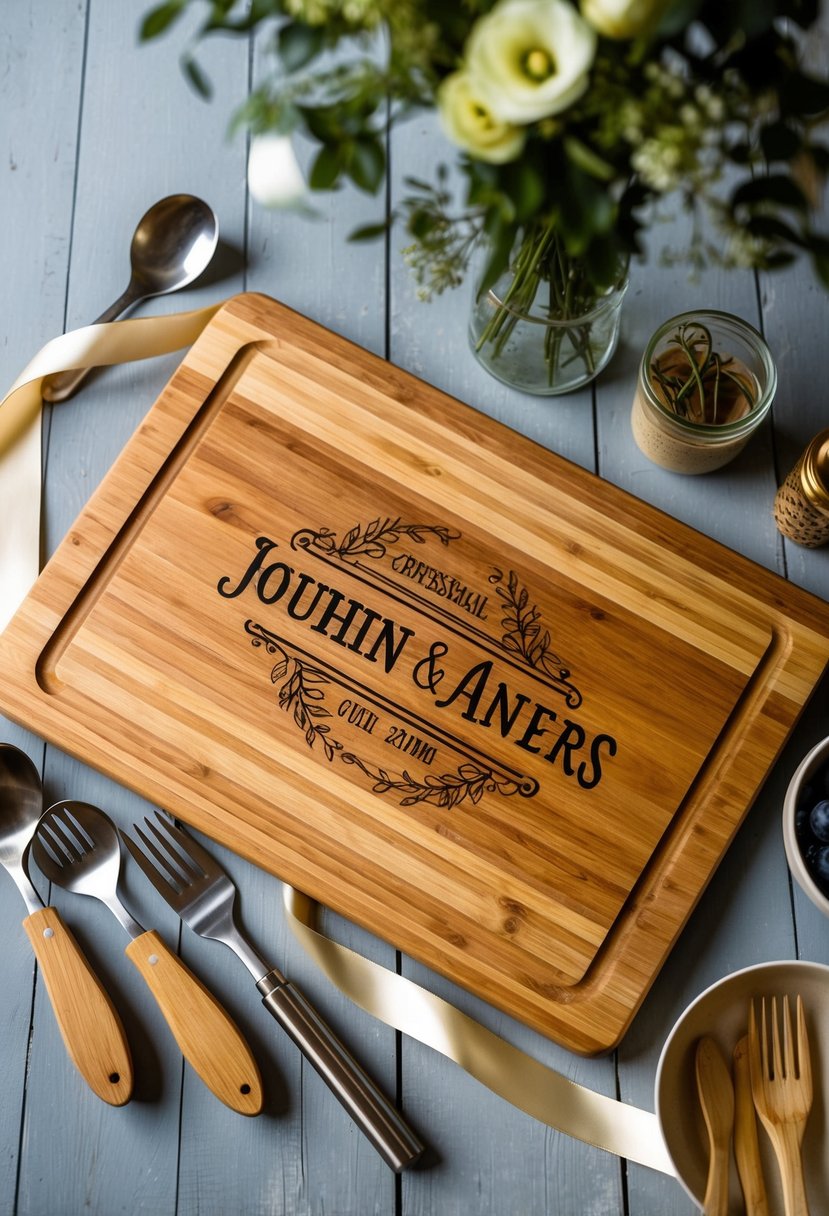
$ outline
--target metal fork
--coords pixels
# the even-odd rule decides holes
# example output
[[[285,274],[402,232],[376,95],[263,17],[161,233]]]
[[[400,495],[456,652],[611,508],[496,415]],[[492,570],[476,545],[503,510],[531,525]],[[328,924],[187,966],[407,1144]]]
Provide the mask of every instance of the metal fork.
[[[805,1127],[812,1103],[813,1093],[809,1046],[802,1000],[798,995],[796,1005],[797,1032],[796,1053],[788,996],[784,996],[782,1003],[783,1038],[781,1043],[777,1000],[771,997],[771,1019],[767,1019],[766,998],[761,999],[760,1025],[758,1029],[753,1000],[749,1010],[749,1051],[752,1094],[756,1110],[769,1136],[776,1154],[781,1175],[786,1216],[809,1216],[803,1174],[801,1148]]]
[[[220,941],[234,951],[253,976],[266,1008],[283,1027],[390,1167],[397,1173],[415,1162],[425,1148],[392,1105],[298,989],[278,968],[269,966],[240,930],[235,916],[236,888],[216,861],[194,838],[180,829],[167,817],[158,814],[152,819],[145,817],[143,826],[133,825],[141,847],[122,833],[129,852],[159,892],[190,928],[204,938]]]

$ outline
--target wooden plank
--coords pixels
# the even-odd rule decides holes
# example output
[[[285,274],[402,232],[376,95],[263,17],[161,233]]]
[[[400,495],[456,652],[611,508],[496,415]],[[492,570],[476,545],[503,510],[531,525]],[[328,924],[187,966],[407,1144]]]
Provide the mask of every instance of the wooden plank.
[[[223,43],[210,56],[217,94],[215,108],[206,108],[180,83],[177,48],[171,43],[140,50],[136,38],[137,22],[147,6],[137,0],[116,5],[91,5],[79,153],[67,319],[68,327],[87,323],[124,289],[129,273],[129,242],[138,219],[155,199],[182,189],[202,194],[217,208],[224,237],[241,245],[244,228],[243,160],[239,150],[231,151],[223,139],[229,98],[246,80],[247,56],[243,45]],[[101,904],[62,893],[55,899],[115,991],[137,1062],[136,1099],[120,1112],[93,1109],[78,1085],[64,1084],[56,1095],[51,1051],[34,1052],[27,1101],[27,1149],[21,1184],[21,1211],[39,1213],[77,1210],[173,1213],[176,1205],[183,1070],[181,1055],[143,984],[123,952],[128,939]],[[55,546],[142,416],[179,357],[92,376],[76,398],[55,410],[47,473],[45,508],[47,553]],[[80,797],[107,808],[117,820],[137,814],[146,804],[52,748],[45,769],[48,795]],[[215,285],[153,302],[143,312],[170,312],[216,299]],[[227,1139],[231,1115],[205,1090],[206,1124],[220,1124],[214,1135]],[[132,907],[140,919],[147,907],[146,885],[136,885]],[[179,936],[178,920],[170,914],[160,927],[174,946]],[[43,335],[43,340],[62,329],[59,317]],[[51,1167],[44,1171],[42,1153],[48,1144]],[[26,228],[35,235],[42,226],[30,217]],[[186,1142],[188,1104],[185,1099],[182,1136]],[[63,63],[66,52],[58,46],[52,62]],[[187,1084],[203,1089],[199,1080],[187,1076]],[[232,990],[220,994],[232,1008]],[[63,1118],[54,1120],[55,1102],[59,1103]],[[66,101],[51,102],[55,114]],[[189,138],[198,126],[200,140]]]
[[[6,13],[0,38],[0,60],[3,64],[0,116],[0,161],[3,167],[3,188],[0,197],[0,261],[6,283],[17,288],[4,294],[3,341],[0,345],[0,380],[4,387],[13,381],[25,361],[48,336],[62,327],[67,273],[86,5],[80,3],[44,19],[46,7],[38,0],[27,0]],[[52,1087],[84,1088],[62,1045],[54,1017],[48,1006],[33,1024],[36,964],[21,924],[27,909],[9,876],[0,877],[0,914],[4,927],[2,951],[3,997],[0,1012],[4,1029],[0,1044],[0,1209],[11,1212],[17,1200],[20,1145],[26,1155],[25,1133],[32,1113],[23,1105],[31,1060],[50,1058]],[[44,745],[32,735],[0,717],[0,737],[25,751],[42,770]],[[36,27],[40,31],[36,42],[31,33]],[[38,1005],[47,1005],[38,990]],[[44,74],[43,63],[52,65]]]
[[[194,1127],[184,1154],[180,1201],[183,1209],[222,1215],[230,1210],[265,1211],[302,1216],[324,1211],[385,1211],[393,1204],[394,1180],[312,1069],[264,1011],[253,993],[256,1009],[249,1022],[260,1060],[269,1069],[266,1081],[272,1099],[265,1115],[233,1138],[239,1167],[228,1172],[222,1140],[202,1138]],[[385,317],[383,246],[347,245],[346,238],[365,200],[346,189],[338,194],[314,199],[315,221],[291,212],[267,210],[253,203],[248,207],[246,286],[280,296],[293,306],[373,350],[382,352]],[[395,1096],[395,1034],[365,1015],[329,986],[295,941],[285,925],[280,883],[261,869],[211,842],[210,846],[237,879],[242,917],[264,954],[296,980],[386,1092]],[[206,968],[224,967],[228,985],[246,986],[237,960],[217,946],[193,940],[190,948]],[[394,964],[394,952],[351,925],[341,925],[339,938],[373,958]],[[267,48],[254,48],[253,79],[259,78]],[[244,151],[244,136],[239,135],[235,146]],[[308,149],[299,149],[307,168]]]
[[[403,1209],[408,1216],[467,1216],[471,1210],[486,1216],[536,1216],[623,1212],[622,1162],[538,1124],[472,1080],[439,1055],[405,1038],[402,1053],[403,1091],[412,1112],[432,1132],[439,1155],[438,1170],[411,1172],[403,1178]],[[594,470],[593,404],[590,389],[564,398],[540,400],[509,390],[482,370],[468,351],[467,326],[472,283],[425,303],[417,298],[415,283],[399,252],[407,240],[398,227],[392,233],[390,337],[390,356],[393,362],[582,466]],[[581,1083],[608,1094],[616,1091],[613,1058],[587,1060],[569,1054],[514,1020],[498,1014],[483,1001],[404,957],[403,974],[450,1000],[524,1050]],[[397,208],[406,192],[404,177],[410,175],[432,180],[436,159],[451,159],[451,149],[438,129],[434,116],[417,114],[395,130],[392,157],[392,205]]]

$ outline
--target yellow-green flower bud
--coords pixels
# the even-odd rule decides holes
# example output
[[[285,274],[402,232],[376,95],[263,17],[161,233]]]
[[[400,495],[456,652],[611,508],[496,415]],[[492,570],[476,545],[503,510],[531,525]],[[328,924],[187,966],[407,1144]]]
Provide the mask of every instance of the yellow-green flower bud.
[[[516,158],[524,148],[525,134],[522,129],[497,119],[477,91],[468,73],[464,71],[457,71],[444,80],[437,92],[437,105],[442,127],[451,141],[478,159],[493,163],[503,163]]]

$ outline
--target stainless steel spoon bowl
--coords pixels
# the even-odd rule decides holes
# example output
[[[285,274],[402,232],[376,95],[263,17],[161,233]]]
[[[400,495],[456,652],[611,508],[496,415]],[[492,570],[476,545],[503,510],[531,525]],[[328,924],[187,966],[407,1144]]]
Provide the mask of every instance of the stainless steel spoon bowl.
[[[9,873],[19,889],[30,913],[38,912],[43,906],[25,870],[24,857],[42,810],[42,788],[39,774],[29,757],[19,749],[9,744],[0,744],[0,863]]]
[[[21,892],[29,913],[23,923],[39,964],[65,1046],[72,1061],[95,1093],[110,1105],[122,1106],[131,1096],[133,1081],[132,1061],[124,1029],[111,1002],[56,908],[44,907],[25,870],[27,850],[42,810],[42,788],[39,773],[27,755],[10,744],[0,744],[0,864],[8,871]]]
[[[175,194],[157,201],[141,219],[133,236],[130,249],[131,275],[127,288],[117,300],[96,319],[96,324],[112,321],[137,302],[156,295],[167,294],[187,286],[204,271],[212,258],[218,242],[218,221],[211,207],[201,199],[189,194]],[[90,369],[84,368],[57,374],[46,379],[42,387],[43,400],[54,403],[64,401],[76,391]]]

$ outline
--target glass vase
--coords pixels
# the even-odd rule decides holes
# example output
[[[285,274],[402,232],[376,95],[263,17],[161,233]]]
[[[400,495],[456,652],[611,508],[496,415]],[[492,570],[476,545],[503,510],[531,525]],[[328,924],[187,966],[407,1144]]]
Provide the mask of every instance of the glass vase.
[[[587,278],[577,259],[556,258],[545,267],[543,257],[533,262],[529,245],[525,241],[509,268],[487,291],[475,286],[469,326],[469,341],[477,361],[495,378],[521,391],[542,396],[553,396],[575,391],[592,381],[610,361],[618,342],[622,306],[628,279],[623,273],[611,287],[599,292],[587,286]]]

